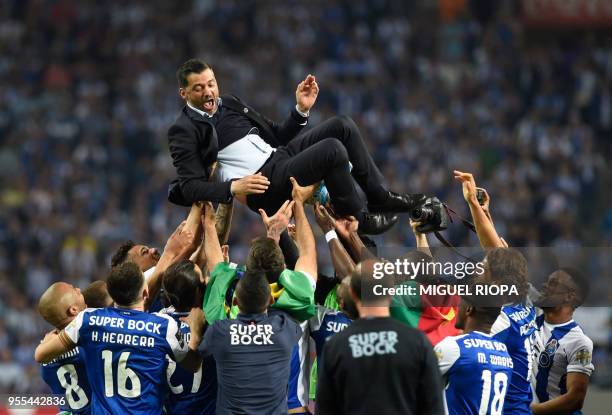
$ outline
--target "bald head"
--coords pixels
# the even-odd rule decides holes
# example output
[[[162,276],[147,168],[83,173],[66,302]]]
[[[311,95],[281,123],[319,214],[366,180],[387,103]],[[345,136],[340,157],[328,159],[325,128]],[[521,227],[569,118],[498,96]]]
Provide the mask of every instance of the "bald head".
[[[40,299],[38,305],[39,312],[46,321],[55,327],[61,329],[65,327],[78,313],[86,308],[86,305],[81,291],[70,284],[63,282],[56,282],[49,287],[43,294]]]

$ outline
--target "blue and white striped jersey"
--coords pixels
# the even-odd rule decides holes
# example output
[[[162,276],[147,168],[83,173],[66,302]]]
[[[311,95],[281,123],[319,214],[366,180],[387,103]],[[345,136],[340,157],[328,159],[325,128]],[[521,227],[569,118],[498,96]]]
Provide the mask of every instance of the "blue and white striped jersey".
[[[60,405],[60,410],[69,413],[83,415],[90,414],[91,390],[85,366],[84,356],[80,347],[76,347],[46,364],[41,364],[41,375],[43,379],[49,386],[54,394],[64,394],[65,398],[65,405]]]
[[[492,335],[475,331],[463,335],[448,337],[436,345],[434,349],[438,358],[440,370],[445,380],[445,389],[444,393],[446,409],[446,414],[459,415],[481,414],[486,415],[502,415],[503,406],[513,369],[513,362],[504,343],[494,339]]]
[[[175,320],[169,316],[156,313],[152,314],[141,311],[111,307],[100,309],[85,309],[64,329],[67,336],[82,349],[92,391],[91,412],[95,414],[122,414],[157,415],[162,413],[162,404],[166,389],[166,355],[173,357],[177,361],[181,361],[188,352],[188,347]]]
[[[499,316],[491,328],[491,332],[495,339],[505,343],[514,364],[514,368],[505,401],[503,413],[507,415],[531,414],[530,405],[532,401],[532,392],[530,380],[532,368],[536,326],[535,322],[536,312],[535,308],[531,303],[525,304],[520,304],[503,305]]]
[[[592,362],[593,343],[590,338],[586,336],[578,324],[573,320],[560,324],[550,324],[544,321],[544,315],[540,315],[536,320],[537,328],[537,339],[535,347],[535,364],[533,368],[532,384],[534,389],[536,402],[545,402],[567,392],[566,385],[567,373],[576,372],[590,376],[594,369]]]

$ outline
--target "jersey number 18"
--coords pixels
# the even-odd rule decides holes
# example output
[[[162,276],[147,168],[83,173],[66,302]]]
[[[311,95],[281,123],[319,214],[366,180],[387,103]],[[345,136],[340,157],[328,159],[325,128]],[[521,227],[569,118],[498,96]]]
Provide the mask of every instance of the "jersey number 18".
[[[500,372],[495,374],[493,381],[493,400],[491,401],[490,414],[493,415],[501,415],[502,413],[508,378],[505,373]],[[482,370],[483,390],[479,410],[479,415],[487,415],[489,412],[489,404],[491,392],[491,382],[492,374],[490,370]]]

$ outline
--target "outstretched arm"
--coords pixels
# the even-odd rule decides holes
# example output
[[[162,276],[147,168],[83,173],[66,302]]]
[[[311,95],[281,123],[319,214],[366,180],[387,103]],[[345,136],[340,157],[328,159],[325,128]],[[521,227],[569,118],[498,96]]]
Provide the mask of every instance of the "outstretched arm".
[[[427,239],[427,235],[418,231],[417,228],[421,223],[417,221],[410,220],[410,224],[413,233],[415,237],[417,250],[418,250],[432,257],[433,257]]]
[[[358,228],[359,222],[352,216],[345,218],[336,219],[336,231],[349,248],[349,253],[356,264],[367,259],[376,259],[376,258],[365,245],[358,234]]]
[[[233,213],[233,201],[228,204],[219,204],[219,205],[216,211],[215,219],[217,235],[220,243],[226,244],[229,238]],[[206,268],[206,260],[205,241],[203,237],[201,243],[190,259],[195,263],[203,270]],[[203,214],[201,217],[202,229],[204,229],[204,225],[205,219]],[[201,213],[205,213],[203,209]],[[224,259],[226,255],[224,251]]]
[[[266,236],[271,239],[273,239],[278,245],[280,240],[281,235],[286,229],[293,214],[293,210],[295,202],[287,200],[272,217],[268,217],[266,213],[263,209],[258,209],[266,229]]]
[[[296,228],[296,242],[299,252],[299,257],[295,267],[296,271],[304,272],[312,277],[316,283],[317,275],[317,267],[316,246],[314,236],[306,215],[304,207],[304,202],[310,198],[314,190],[314,186],[302,187],[298,184],[294,177],[290,178],[293,188],[292,195],[294,203],[293,212]]]
[[[215,211],[211,203],[205,203],[204,224],[204,240],[205,254],[207,259],[206,264],[209,273],[212,273],[212,271],[216,265],[223,261],[223,254],[217,233],[215,215]]]
[[[145,304],[145,310],[148,309],[151,303],[156,297],[161,288],[162,275],[168,267],[184,258],[189,258],[196,248],[196,236],[193,231],[193,227],[190,229],[187,228],[187,221],[183,221],[176,229],[170,237],[167,242],[163,252],[155,268],[154,272],[147,281],[149,293],[150,294]],[[193,226],[193,221],[190,222]]]
[[[476,195],[476,185],[472,174],[454,170],[455,179],[462,183],[464,198],[468,204],[480,243],[483,248],[492,248],[504,246],[495,228],[478,202]]]
[[[233,201],[228,204],[219,204],[216,211],[215,220],[217,233],[219,240],[221,244],[226,244],[229,238],[231,228],[231,224],[233,215]]]
[[[336,222],[334,218],[329,213],[325,207],[318,203],[314,208],[315,216],[317,223],[325,235],[325,237],[329,247],[333,265],[337,275],[341,279],[349,276],[355,267],[355,263],[340,241],[335,230]]]

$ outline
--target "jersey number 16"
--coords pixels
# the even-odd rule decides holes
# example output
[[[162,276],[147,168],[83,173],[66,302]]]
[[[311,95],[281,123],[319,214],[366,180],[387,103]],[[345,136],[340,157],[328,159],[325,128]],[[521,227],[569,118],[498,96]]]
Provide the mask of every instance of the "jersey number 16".
[[[135,398],[141,395],[141,386],[140,381],[136,373],[131,369],[127,367],[127,363],[130,353],[131,352],[122,352],[119,357],[117,371],[117,389],[119,396],[127,398]],[[104,375],[105,397],[114,397],[113,358],[113,353],[109,350],[102,350],[102,358],[104,362]],[[128,389],[128,379],[131,385]]]

